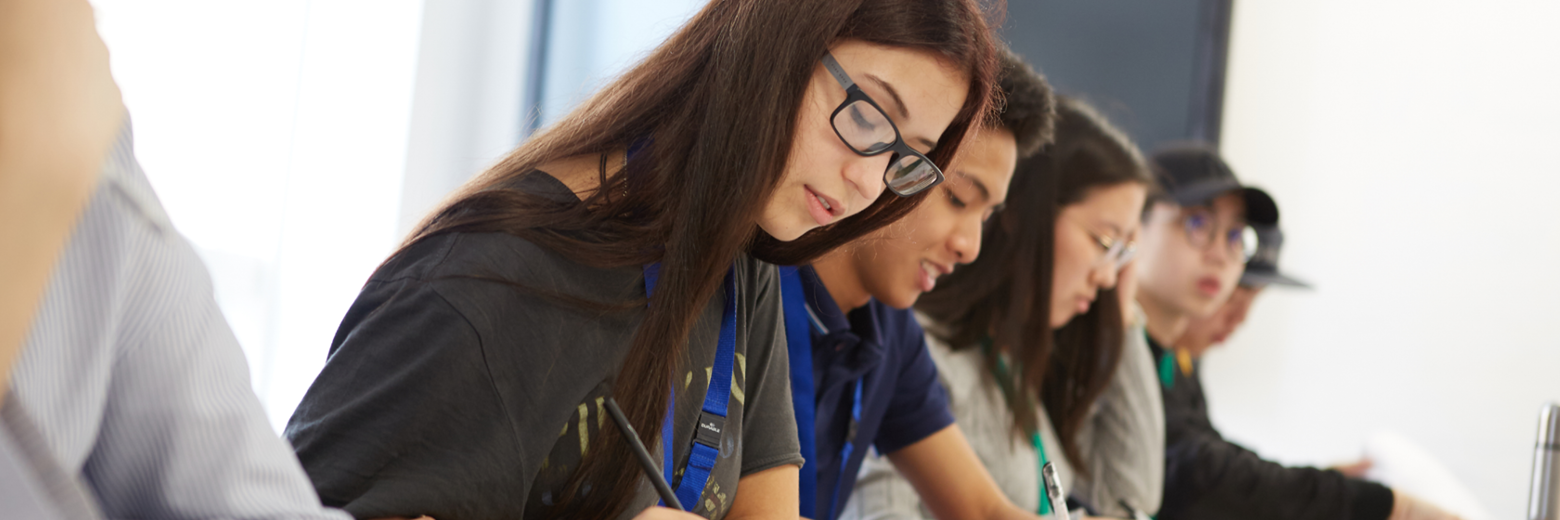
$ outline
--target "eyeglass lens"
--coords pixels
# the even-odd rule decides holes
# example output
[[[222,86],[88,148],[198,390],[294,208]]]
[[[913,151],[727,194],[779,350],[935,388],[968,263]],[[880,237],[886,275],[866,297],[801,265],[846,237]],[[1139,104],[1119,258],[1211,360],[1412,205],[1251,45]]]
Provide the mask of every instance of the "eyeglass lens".
[[[890,188],[897,193],[911,193],[919,191],[936,182],[937,178],[934,165],[929,161],[915,155],[896,156],[887,173],[887,182]]]
[[[1212,216],[1202,212],[1198,212],[1187,215],[1184,222],[1185,230],[1191,245],[1199,249],[1208,247],[1213,240],[1216,226]],[[1232,258],[1247,259],[1254,253],[1254,240],[1248,240],[1248,234],[1249,226],[1226,229],[1224,235],[1224,244],[1226,251]]]
[[[1117,240],[1101,237],[1099,240],[1105,251],[1101,259],[1101,264],[1108,263],[1118,270],[1131,260],[1135,251],[1135,245],[1122,240]]]
[[[857,100],[835,114],[834,126],[845,143],[860,154],[869,155],[881,153],[887,150],[898,138],[896,130],[886,116],[874,106],[864,100]]]
[[[863,155],[874,155],[886,152],[900,139],[889,118],[872,104],[864,100],[856,100],[837,112],[833,121],[834,126],[843,141],[855,151]],[[937,178],[935,165],[918,155],[896,154],[889,165],[884,179],[892,191],[902,194],[915,193],[935,183]]]

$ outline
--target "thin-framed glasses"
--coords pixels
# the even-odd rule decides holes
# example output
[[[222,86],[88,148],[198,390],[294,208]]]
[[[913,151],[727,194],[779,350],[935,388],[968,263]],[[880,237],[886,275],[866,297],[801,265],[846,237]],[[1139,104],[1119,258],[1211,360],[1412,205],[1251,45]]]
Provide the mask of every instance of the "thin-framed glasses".
[[[825,67],[847,93],[846,98],[831,115],[831,124],[838,137],[855,153],[862,156],[873,156],[889,153],[893,154],[884,175],[884,181],[889,190],[900,196],[909,196],[941,183],[944,179],[943,172],[928,158],[905,143],[897,128],[878,104],[860,89],[831,55],[826,52],[822,60]]]
[[[1136,246],[1135,241],[1121,240],[1086,230],[1085,231],[1090,237],[1102,250],[1102,255],[1095,265],[1111,265],[1115,270],[1119,270],[1132,260],[1135,254]]]
[[[1195,248],[1201,250],[1213,244],[1216,236],[1223,240],[1223,247],[1227,258],[1243,262],[1250,259],[1255,253],[1257,240],[1255,231],[1251,226],[1243,224],[1237,227],[1222,227],[1217,225],[1211,212],[1204,209],[1189,209],[1180,217],[1189,243]]]

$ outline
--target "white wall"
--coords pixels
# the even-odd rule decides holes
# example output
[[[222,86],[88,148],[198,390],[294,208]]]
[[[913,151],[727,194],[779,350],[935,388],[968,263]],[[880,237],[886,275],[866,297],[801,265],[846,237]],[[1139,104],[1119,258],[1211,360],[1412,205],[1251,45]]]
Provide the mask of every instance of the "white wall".
[[[523,81],[528,59],[529,36],[534,8],[532,0],[438,0],[425,5],[403,189],[397,235],[403,235],[452,190],[500,159],[520,142],[522,129]]]
[[[1371,432],[1395,429],[1425,446],[1459,474],[1494,518],[1524,518],[1538,407],[1560,398],[1559,273],[1560,223],[1554,202],[1560,188],[1560,4],[1550,1],[1451,2],[1326,0],[1306,2],[1239,2],[1235,8],[1224,129],[1224,152],[1242,179],[1269,189],[1279,203],[1287,239],[1283,268],[1317,284],[1315,292],[1270,290],[1260,297],[1244,330],[1205,359],[1206,381],[1214,421],[1230,436],[1280,461],[1325,464],[1355,458]]]

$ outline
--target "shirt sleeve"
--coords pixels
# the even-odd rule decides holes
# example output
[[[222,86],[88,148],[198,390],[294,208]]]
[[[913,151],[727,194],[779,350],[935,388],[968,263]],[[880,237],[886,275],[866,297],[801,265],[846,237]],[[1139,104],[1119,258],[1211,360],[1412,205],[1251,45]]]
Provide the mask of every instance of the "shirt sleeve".
[[[1141,325],[1129,328],[1119,367],[1097,402],[1097,407],[1078,436],[1088,474],[1079,474],[1071,495],[1082,499],[1103,514],[1125,518],[1131,515],[1119,504],[1124,500],[1136,508],[1154,515],[1159,509],[1164,488],[1165,440],[1165,411],[1158,378],[1155,372],[1152,354],[1145,342]]]
[[[491,515],[496,511],[522,511],[538,464],[545,454],[521,455],[519,436],[498,395],[481,352],[481,338],[463,315],[426,282],[410,281],[401,286],[366,287],[358,305],[372,302],[383,290],[393,294],[368,312],[356,307],[348,315],[350,330],[337,335],[340,341],[285,429],[323,502],[344,508],[359,518],[426,515],[439,518]],[[542,449],[552,443],[530,442]]]
[[[905,349],[899,356],[900,366],[893,396],[874,443],[879,453],[888,454],[915,443],[953,424],[955,420],[950,411],[947,392],[939,382],[937,367],[929,352],[923,331],[909,311],[894,312],[892,320],[882,320],[886,324],[892,324],[893,328],[886,346],[890,349]],[[874,301],[871,305],[882,305]]]
[[[116,240],[124,249],[103,253],[121,256],[123,272],[136,273],[125,281],[116,303],[123,310],[115,326],[116,358],[113,363],[97,439],[82,471],[106,516],[160,518],[346,518],[340,513],[324,510],[286,443],[277,437],[251,387],[245,357],[214,300],[208,275],[193,249],[176,233],[148,217],[161,215],[153,197],[131,197],[139,189],[151,193],[138,173],[129,179],[109,178],[121,207],[121,223],[132,222]],[[62,273],[63,277],[88,276],[82,273]]]
[[[1392,490],[1379,484],[1349,478],[1335,471],[1304,467],[1287,467],[1260,458],[1257,454],[1208,432],[1195,432],[1184,435],[1173,434],[1167,448],[1165,503],[1160,518],[1257,518],[1383,520],[1389,516],[1393,502]]]
[[[872,452],[865,458],[851,495],[841,511],[840,520],[917,520],[933,518],[924,507],[918,494],[908,480],[898,472],[887,457]]]
[[[804,462],[801,455],[790,391],[789,364],[777,270],[772,266],[750,260],[750,270],[754,283],[747,285],[754,296],[748,342],[743,370],[745,377],[751,376],[742,387],[749,390],[744,397],[744,423],[742,427],[744,441],[741,472],[743,476],[787,464],[799,465]]]
[[[0,481],[6,484],[0,487],[0,504],[5,504],[7,517],[41,520],[94,519],[101,517],[83,484],[64,470],[53,457],[41,433],[32,425],[16,399],[6,399],[0,410]]]

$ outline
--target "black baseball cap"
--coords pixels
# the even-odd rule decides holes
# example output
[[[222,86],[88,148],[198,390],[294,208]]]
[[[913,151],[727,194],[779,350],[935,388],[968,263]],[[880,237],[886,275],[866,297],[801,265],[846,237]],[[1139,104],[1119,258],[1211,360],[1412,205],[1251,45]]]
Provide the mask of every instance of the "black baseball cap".
[[[1268,285],[1280,285],[1311,289],[1309,284],[1284,274],[1278,270],[1278,259],[1283,241],[1283,232],[1275,225],[1273,226],[1251,226],[1257,236],[1257,244],[1255,253],[1247,262],[1239,282],[1241,286],[1256,287]]]
[[[1256,226],[1276,226],[1279,216],[1275,201],[1263,190],[1241,184],[1232,170],[1213,148],[1203,144],[1190,143],[1167,146],[1154,153],[1151,160],[1154,172],[1167,198],[1181,206],[1195,206],[1204,204],[1225,193],[1232,191],[1242,191],[1245,202],[1247,223]]]

